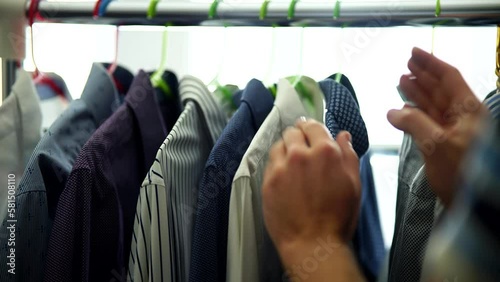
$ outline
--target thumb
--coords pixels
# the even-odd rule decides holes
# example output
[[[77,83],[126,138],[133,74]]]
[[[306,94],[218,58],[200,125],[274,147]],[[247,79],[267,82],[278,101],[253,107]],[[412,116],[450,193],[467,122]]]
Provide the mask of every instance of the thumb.
[[[437,140],[443,136],[444,132],[440,125],[438,124],[429,116],[418,108],[409,107],[405,107],[400,110],[390,110],[387,115],[388,121],[396,128],[409,134],[421,145],[434,142],[433,139]]]

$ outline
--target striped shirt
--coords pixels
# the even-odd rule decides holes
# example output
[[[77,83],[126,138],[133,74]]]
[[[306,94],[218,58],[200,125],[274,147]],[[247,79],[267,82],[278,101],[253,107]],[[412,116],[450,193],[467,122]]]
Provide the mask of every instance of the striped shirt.
[[[155,161],[141,187],[137,207],[129,264],[129,279],[133,281],[188,281],[191,251],[191,242],[194,219],[196,213],[197,197],[197,191],[206,161],[214,144],[227,123],[226,115],[219,104],[201,81],[188,75],[180,81],[179,90],[184,109],[176,123],[158,151]]]

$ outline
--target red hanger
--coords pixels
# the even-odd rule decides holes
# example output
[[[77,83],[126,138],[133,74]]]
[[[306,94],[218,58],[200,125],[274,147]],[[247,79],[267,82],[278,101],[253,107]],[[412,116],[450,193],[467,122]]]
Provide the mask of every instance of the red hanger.
[[[30,27],[31,43],[31,51],[33,60],[35,67],[33,74],[33,79],[35,84],[41,84],[49,86],[53,90],[56,95],[60,96],[65,99],[67,99],[63,90],[49,77],[40,72],[36,64],[35,60],[34,51],[33,29],[33,25],[36,19],[42,19],[39,13],[38,7],[39,7],[40,0],[31,0],[28,12],[28,23]]]

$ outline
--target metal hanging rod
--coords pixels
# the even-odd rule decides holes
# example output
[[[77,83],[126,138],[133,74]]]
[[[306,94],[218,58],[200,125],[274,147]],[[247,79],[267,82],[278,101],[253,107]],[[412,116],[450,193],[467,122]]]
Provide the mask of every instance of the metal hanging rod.
[[[323,3],[297,2],[293,19],[288,19],[289,2],[272,2],[268,4],[266,19],[258,19],[262,3],[258,2],[249,3],[236,0],[232,1],[220,2],[217,8],[217,14],[212,20],[208,20],[208,13],[211,3],[178,2],[163,1],[158,4],[156,17],[150,21],[146,19],[149,1],[134,2],[114,1],[108,6],[105,16],[94,20],[91,15],[94,8],[94,2],[76,2],[67,0],[63,2],[50,2],[42,1],[39,6],[40,14],[49,21],[62,22],[120,24],[151,24],[156,25],[168,22],[177,25],[203,25],[264,26],[275,24],[286,26],[290,25],[307,26],[360,26],[379,27],[409,25],[428,25],[479,26],[500,24],[500,0],[455,0],[441,1],[440,14],[436,18],[436,0],[411,0],[407,1],[399,0],[377,1],[344,1],[340,3],[339,15],[338,19],[333,18],[336,1],[331,1]]]

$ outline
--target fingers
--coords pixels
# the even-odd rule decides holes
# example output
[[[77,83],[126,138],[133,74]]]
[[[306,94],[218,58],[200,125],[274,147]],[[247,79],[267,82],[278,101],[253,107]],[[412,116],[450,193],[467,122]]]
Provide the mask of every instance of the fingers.
[[[421,69],[426,72],[431,76],[438,80],[439,80],[452,70],[456,69],[455,68],[425,51],[416,47],[412,49],[412,57],[410,60]]]
[[[324,125],[314,120],[306,120],[308,121],[302,120],[297,121],[296,126],[298,128],[302,131],[310,147],[314,147],[321,143],[326,139],[333,140],[333,139],[328,130]]]
[[[416,78],[414,81],[426,93],[425,97],[430,100],[431,104],[441,111],[445,111],[447,107],[450,103],[450,96],[448,92],[442,93],[441,89],[443,84],[442,77],[438,77],[434,72],[434,68],[437,66],[423,66],[420,59],[418,54],[422,52],[426,53],[421,50],[417,50],[412,53],[417,53],[416,57],[412,56],[408,63],[408,67],[411,72]],[[432,62],[438,66],[439,68],[439,64],[445,64],[444,68],[445,68],[448,73],[452,73],[455,69],[451,66],[446,64],[443,62],[436,62],[440,60],[429,54],[430,57],[428,61]],[[443,73],[439,73],[440,76]]]
[[[286,150],[289,150],[290,148],[297,147],[302,147],[307,146],[306,142],[306,138],[301,130],[293,127],[289,127],[284,131],[283,135],[283,139],[285,146]]]
[[[429,110],[433,106],[429,99],[425,93],[425,90],[421,88],[416,79],[411,75],[402,75],[399,84],[405,95],[420,108],[425,111]]]
[[[358,170],[359,166],[359,160],[357,155],[355,151],[352,146],[351,140],[352,138],[350,133],[346,131],[341,131],[337,136],[337,140],[336,140],[340,147],[342,152],[342,156],[344,161],[347,165],[349,167]]]
[[[432,140],[433,138],[442,137],[444,133],[443,129],[433,120],[430,117],[420,110],[416,108],[406,107],[400,110],[390,110],[387,115],[388,121],[395,127],[411,135],[418,143],[423,144],[427,140]]]

